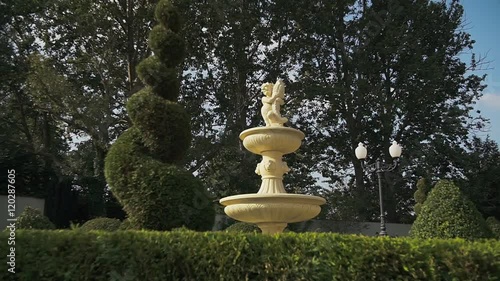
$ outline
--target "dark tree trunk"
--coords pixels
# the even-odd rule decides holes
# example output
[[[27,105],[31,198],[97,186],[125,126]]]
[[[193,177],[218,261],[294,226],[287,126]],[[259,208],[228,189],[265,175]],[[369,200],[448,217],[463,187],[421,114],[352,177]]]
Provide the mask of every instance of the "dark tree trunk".
[[[106,183],[104,173],[104,163],[106,152],[99,144],[94,143],[95,154],[94,163],[94,175],[95,181],[89,184],[89,208],[90,216],[92,217],[105,216],[105,196]]]

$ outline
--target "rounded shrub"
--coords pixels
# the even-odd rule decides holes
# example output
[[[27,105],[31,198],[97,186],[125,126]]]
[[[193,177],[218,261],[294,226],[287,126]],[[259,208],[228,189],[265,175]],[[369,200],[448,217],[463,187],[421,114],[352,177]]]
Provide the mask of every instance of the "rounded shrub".
[[[184,226],[194,230],[209,230],[214,222],[215,210],[210,197],[200,180],[178,165],[186,153],[191,141],[190,118],[184,108],[176,102],[179,91],[178,69],[184,53],[183,39],[176,33],[180,30],[178,10],[167,0],[160,0],[156,9],[156,16],[160,24],[154,27],[149,36],[149,43],[155,55],[140,62],[137,68],[138,77],[145,83],[146,87],[132,96],[127,103],[127,111],[134,125],[124,132],[113,144],[108,152],[105,162],[105,176],[111,190],[127,214],[127,225],[123,224],[121,228],[168,230]]]
[[[481,238],[491,238],[491,232],[482,216],[471,201],[462,194],[458,187],[450,181],[442,180],[436,184],[429,194],[423,205],[420,213],[411,228],[410,235],[416,238],[462,238],[470,240]]]
[[[100,218],[95,218],[88,221],[83,224],[79,229],[86,231],[96,230],[109,231],[115,231],[119,229],[122,222],[118,219],[102,217],[98,217]]]
[[[32,208],[28,206],[24,210],[17,219],[16,226],[19,229],[55,229],[55,225],[45,216],[42,214],[40,210]]]
[[[225,229],[225,231],[230,232],[253,233],[256,232],[260,233],[261,231],[259,227],[255,224],[242,222],[238,222],[233,224],[232,225]]]

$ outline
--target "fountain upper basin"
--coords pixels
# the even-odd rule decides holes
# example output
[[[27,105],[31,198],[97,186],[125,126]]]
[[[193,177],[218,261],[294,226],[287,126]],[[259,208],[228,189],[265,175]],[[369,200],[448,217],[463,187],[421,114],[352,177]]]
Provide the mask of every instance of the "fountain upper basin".
[[[268,151],[278,151],[284,154],[288,154],[297,150],[301,145],[301,143],[305,136],[304,133],[296,129],[276,126],[277,127],[260,127],[248,129],[244,131],[240,134],[240,139],[243,140],[243,146],[250,151],[256,154],[262,155],[263,152]]]
[[[321,210],[321,206],[327,201],[320,197],[307,195],[280,193],[278,194],[245,194],[226,197],[221,199],[220,202],[222,205],[226,206],[224,210],[227,215],[236,220],[252,223],[288,223],[299,222],[311,219],[318,215]]]

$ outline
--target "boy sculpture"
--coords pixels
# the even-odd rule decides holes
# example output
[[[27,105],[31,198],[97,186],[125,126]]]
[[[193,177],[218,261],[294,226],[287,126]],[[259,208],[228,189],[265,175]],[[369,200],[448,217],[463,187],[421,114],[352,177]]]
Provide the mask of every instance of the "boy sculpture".
[[[269,83],[264,83],[261,88],[262,91],[265,96],[262,100],[263,105],[261,109],[261,113],[267,127],[268,126],[281,126],[289,120],[281,116],[280,111],[280,106],[284,104],[284,99],[285,85],[282,79],[277,79],[277,81],[275,84]]]

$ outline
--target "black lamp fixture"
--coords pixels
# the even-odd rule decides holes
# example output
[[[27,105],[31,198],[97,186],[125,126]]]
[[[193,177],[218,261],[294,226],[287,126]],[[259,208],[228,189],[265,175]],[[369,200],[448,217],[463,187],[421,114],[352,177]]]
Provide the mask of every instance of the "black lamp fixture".
[[[379,189],[380,220],[380,229],[379,236],[387,236],[385,222],[383,205],[382,186],[382,174],[386,172],[393,171],[397,167],[399,162],[398,160],[402,153],[402,149],[400,145],[394,140],[389,149],[389,152],[394,161],[390,164],[383,163],[381,159],[377,159],[375,163],[371,164],[365,164],[364,161],[367,156],[367,149],[363,143],[359,143],[357,148],[355,150],[355,154],[357,159],[361,160],[361,163],[363,170],[367,170],[370,173],[375,172],[377,173]]]

